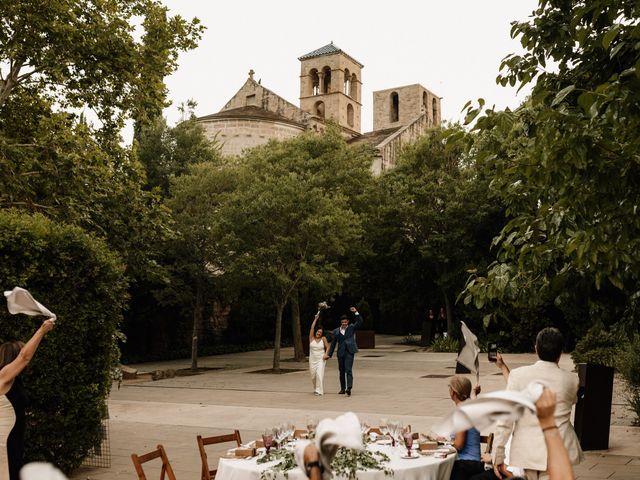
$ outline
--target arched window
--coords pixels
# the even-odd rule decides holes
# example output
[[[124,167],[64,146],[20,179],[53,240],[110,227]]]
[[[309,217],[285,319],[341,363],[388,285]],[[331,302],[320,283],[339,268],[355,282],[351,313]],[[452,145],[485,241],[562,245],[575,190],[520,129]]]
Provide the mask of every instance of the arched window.
[[[348,96],[352,95],[351,94],[351,77],[350,73],[348,69],[344,69],[344,88],[343,93]]]
[[[397,92],[392,92],[390,96],[390,122],[399,122],[399,96]]]
[[[325,117],[325,109],[324,102],[320,101],[319,101],[315,103],[314,107],[314,111],[315,115],[320,117],[323,118]]]
[[[423,92],[423,97],[422,101],[423,107],[423,111],[426,115],[428,111],[428,96],[426,92]]]
[[[323,68],[323,84],[324,88],[323,89],[323,93],[329,93],[331,90],[331,71],[330,67],[327,66]]]
[[[318,95],[320,92],[320,82],[318,73],[317,69],[312,69],[309,74],[311,86],[311,90],[310,94],[313,95]]]
[[[350,127],[354,127],[354,109],[352,105],[348,103],[347,108],[347,122]]]
[[[434,125],[438,124],[437,123],[438,114],[437,109],[438,109],[436,100],[435,97],[432,101],[432,120]]]
[[[350,87],[350,96],[355,99],[356,99],[357,102],[357,88],[358,83],[356,74],[354,72],[351,76]]]

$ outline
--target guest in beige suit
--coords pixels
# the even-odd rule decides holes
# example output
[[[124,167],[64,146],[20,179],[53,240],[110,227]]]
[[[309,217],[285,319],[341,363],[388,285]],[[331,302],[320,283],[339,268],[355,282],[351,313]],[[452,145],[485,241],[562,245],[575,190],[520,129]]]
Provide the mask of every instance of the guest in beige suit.
[[[561,332],[555,328],[545,328],[538,333],[536,340],[536,352],[540,360],[532,365],[511,370],[507,384],[507,390],[523,391],[531,381],[539,380],[555,393],[557,400],[555,412],[555,425],[559,432],[573,465],[578,464],[584,457],[570,419],[572,407],[577,402],[578,378],[576,374],[561,369],[558,364],[562,353],[563,339]],[[510,434],[513,434],[510,451],[510,464],[524,468],[527,480],[548,480],[547,452],[544,433],[535,414],[528,412],[515,423],[499,423],[496,430],[494,446],[494,471],[500,479],[499,469],[505,460],[505,446]]]

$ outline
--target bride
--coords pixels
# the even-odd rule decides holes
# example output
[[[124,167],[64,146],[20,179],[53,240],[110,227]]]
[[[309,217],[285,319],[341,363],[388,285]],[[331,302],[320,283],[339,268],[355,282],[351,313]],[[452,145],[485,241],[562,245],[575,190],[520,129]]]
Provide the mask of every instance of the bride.
[[[314,389],[314,395],[323,395],[323,380],[326,361],[323,358],[328,348],[328,342],[325,336],[323,336],[323,330],[320,326],[316,331],[315,327],[320,316],[319,310],[314,319],[310,329],[309,336],[310,347],[309,350],[309,365],[311,377]]]

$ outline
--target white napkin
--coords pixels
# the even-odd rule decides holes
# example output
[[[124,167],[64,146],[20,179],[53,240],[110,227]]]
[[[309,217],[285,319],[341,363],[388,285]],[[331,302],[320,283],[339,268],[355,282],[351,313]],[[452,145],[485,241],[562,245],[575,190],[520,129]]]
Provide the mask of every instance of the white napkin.
[[[25,465],[20,471],[20,480],[67,480],[67,477],[55,467],[49,463],[41,462],[35,462]]]
[[[51,318],[56,319],[56,315],[34,299],[27,290],[16,286],[13,290],[4,292],[4,294],[7,299],[7,305],[8,309],[11,314],[17,314],[21,313],[32,316],[41,315]]]
[[[354,449],[363,450],[362,434],[359,419],[353,412],[348,412],[334,419],[324,419],[320,421],[316,429],[316,434],[314,442],[320,454],[320,461],[325,469],[323,477],[327,479],[332,477],[332,473],[330,467],[331,462],[335,456],[339,447],[344,447]],[[298,466],[305,472],[303,455],[305,448],[309,445],[310,441],[300,441],[296,447],[295,456]]]
[[[461,329],[465,344],[458,356],[457,361],[459,363],[471,371],[471,372],[476,374],[476,384],[479,384],[479,357],[480,349],[477,336],[471,332],[471,331],[463,321],[461,321]]]
[[[465,431],[472,427],[482,431],[498,421],[516,421],[528,410],[535,414],[536,409],[535,403],[542,393],[544,386],[540,381],[530,382],[525,390],[519,392],[503,390],[480,395],[478,398],[461,403],[443,420],[432,427],[433,432],[441,436],[447,437],[452,433]]]

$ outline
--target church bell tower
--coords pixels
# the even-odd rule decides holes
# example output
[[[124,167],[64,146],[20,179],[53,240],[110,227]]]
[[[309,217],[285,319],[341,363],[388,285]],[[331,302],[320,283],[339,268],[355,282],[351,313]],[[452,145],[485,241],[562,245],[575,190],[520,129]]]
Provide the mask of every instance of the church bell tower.
[[[321,119],[331,119],[344,129],[358,135],[361,131],[361,71],[364,66],[331,42],[331,43],[299,57],[301,64],[300,87],[300,108],[305,111]]]

